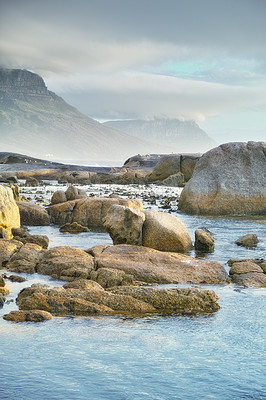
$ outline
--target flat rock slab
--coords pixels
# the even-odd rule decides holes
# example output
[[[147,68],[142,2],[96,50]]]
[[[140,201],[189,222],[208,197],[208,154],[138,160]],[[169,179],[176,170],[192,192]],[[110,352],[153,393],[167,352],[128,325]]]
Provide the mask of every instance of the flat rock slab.
[[[133,276],[135,280],[150,283],[195,283],[218,284],[225,284],[228,280],[228,276],[223,266],[219,263],[214,261],[200,260],[178,253],[162,252],[152,249],[140,246],[122,245],[115,245],[107,248],[100,254],[95,257],[96,264],[97,268],[105,268],[121,270]]]
[[[208,313],[217,311],[220,308],[217,302],[218,296],[212,290],[190,289],[169,289],[130,287],[117,288],[110,291],[92,289],[86,290],[58,288],[48,289],[42,287],[22,289],[17,298],[17,303],[22,310],[33,310],[37,308],[59,316],[72,315],[111,314],[135,314],[160,313]]]
[[[8,314],[4,315],[3,318],[4,319],[8,321],[19,322],[44,322],[45,320],[49,320],[53,318],[51,314],[48,312],[41,310],[27,310],[29,311],[23,310],[20,310],[16,311],[12,311]]]

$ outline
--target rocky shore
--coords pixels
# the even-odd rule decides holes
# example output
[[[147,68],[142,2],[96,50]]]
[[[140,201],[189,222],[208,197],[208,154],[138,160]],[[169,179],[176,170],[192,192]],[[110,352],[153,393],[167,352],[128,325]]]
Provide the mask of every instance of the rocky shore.
[[[255,168],[260,168],[262,176],[266,172],[263,164],[264,144],[229,144],[207,153],[203,157],[176,155],[157,157],[141,160],[139,155],[128,160],[123,168],[101,172],[78,170],[62,170],[62,166],[44,170],[34,168],[43,162],[22,156],[2,154],[1,161],[8,164],[19,161],[27,165],[27,169],[1,172],[2,179],[6,181],[0,188],[0,265],[3,269],[3,275],[9,278],[10,273],[44,274],[63,282],[60,288],[49,288],[37,285],[21,290],[17,299],[18,310],[3,317],[11,321],[43,321],[54,316],[99,314],[142,315],[153,313],[212,313],[219,309],[218,298],[213,290],[198,288],[162,288],[158,285],[180,284],[191,285],[224,285],[230,283],[246,287],[266,287],[266,261],[262,259],[232,259],[227,262],[230,267],[229,275],[223,265],[206,257],[215,247],[215,239],[208,230],[196,229],[194,243],[186,227],[176,215],[166,212],[145,209],[140,199],[121,198],[115,194],[109,197],[91,197],[82,189],[75,186],[95,182],[99,179],[122,183],[129,182],[156,182],[164,185],[166,180],[173,182],[188,182],[182,192],[179,204],[181,210],[185,204],[195,204],[195,210],[205,213],[199,203],[199,197],[189,194],[195,184],[198,174],[202,182],[201,171],[208,167],[208,177],[217,177],[217,172],[211,170],[218,153],[225,157],[228,170],[236,164],[229,165],[233,158],[232,151],[236,152],[237,159],[242,150],[244,163],[254,159]],[[44,235],[31,235],[27,230],[27,225],[46,226],[54,223],[61,230],[76,234],[90,231],[107,231],[113,240],[113,245],[100,245],[84,250],[69,246],[60,246],[49,248],[49,238]],[[38,185],[40,180],[54,180],[67,183],[68,187],[65,191],[58,190],[51,194],[50,203],[46,208],[21,198],[17,184],[22,178],[28,187]],[[266,195],[264,184],[260,181],[260,195],[260,200],[251,206],[244,206],[239,200],[237,211],[232,200],[232,214],[246,215],[247,209],[253,214],[264,215],[263,201]],[[216,201],[204,201],[215,215],[221,202],[220,215],[224,215],[227,202],[219,199],[219,192],[217,188]],[[259,239],[253,234],[237,239],[235,245],[256,248]],[[0,307],[4,306],[8,291],[5,286],[5,279],[0,274]],[[244,190],[237,182],[236,176],[231,174],[234,183],[230,184],[236,197]],[[190,257],[189,252],[193,246],[201,254],[200,258]],[[246,196],[254,199],[251,180]],[[243,163],[244,176],[255,176],[253,172],[248,173]],[[143,170],[147,161],[152,169]],[[206,187],[213,188],[205,177]],[[258,185],[259,176],[254,181],[254,186]],[[224,189],[226,185],[214,184]],[[214,153],[211,167],[209,161]],[[251,172],[254,166],[249,162]]]

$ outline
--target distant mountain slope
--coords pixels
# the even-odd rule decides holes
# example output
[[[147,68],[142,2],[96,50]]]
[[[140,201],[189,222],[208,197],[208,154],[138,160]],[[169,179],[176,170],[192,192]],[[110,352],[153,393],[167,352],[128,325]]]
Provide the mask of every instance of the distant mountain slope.
[[[102,124],[84,115],[68,104],[60,97],[48,90],[42,78],[37,74],[24,70],[17,69],[13,70],[5,69],[0,69],[0,151],[15,152],[43,158],[49,157],[55,160],[62,160],[115,161],[122,161],[136,153],[167,152],[171,150],[166,147],[162,149],[161,147],[137,138]]]
[[[193,121],[181,121],[177,119],[162,119],[156,118],[153,120],[134,120],[110,121],[106,122],[105,125],[113,128],[118,129],[131,135],[155,143],[171,147],[173,152],[204,152],[212,148],[217,146],[217,143],[213,140]]]

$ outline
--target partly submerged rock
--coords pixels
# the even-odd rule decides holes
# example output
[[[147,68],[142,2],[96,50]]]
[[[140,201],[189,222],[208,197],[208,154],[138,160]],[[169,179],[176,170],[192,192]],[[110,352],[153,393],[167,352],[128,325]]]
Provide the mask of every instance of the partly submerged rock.
[[[90,229],[76,222],[72,222],[74,223],[67,223],[59,228],[60,232],[65,233],[78,234],[84,232],[89,232],[90,230]]]
[[[223,266],[217,262],[209,260],[195,259],[184,254],[168,252],[161,252],[153,249],[140,246],[121,245],[107,247],[102,253],[95,257],[96,269],[101,268],[106,268],[124,271],[126,274],[130,274],[134,280],[149,283],[198,283],[217,284],[226,283],[228,280],[228,276]]]
[[[22,310],[33,310],[37,308],[59,316],[70,315],[111,314],[132,314],[161,313],[199,313],[203,312],[207,313],[217,311],[219,307],[217,302],[218,297],[213,291],[197,289],[170,289],[148,288],[124,287],[111,289],[110,291],[90,289],[86,290],[58,288],[48,289],[40,287],[36,288],[32,287],[21,290],[17,299],[17,303]]]
[[[210,232],[204,229],[197,229],[195,232],[195,249],[202,252],[211,252],[214,250],[215,244],[214,239]]]
[[[258,238],[256,234],[255,234],[249,233],[251,234],[247,234],[237,239],[235,242],[238,246],[241,246],[249,248],[256,247],[258,242]]]
[[[16,311],[12,311],[8,314],[4,315],[3,318],[4,319],[8,321],[19,322],[43,322],[43,321],[52,319],[52,315],[49,312],[41,310],[20,310]]]
[[[41,274],[49,275],[54,278],[63,280],[70,281],[81,278],[85,278],[86,279],[90,277],[90,273],[94,268],[94,258],[88,254],[84,251],[70,246],[58,246],[46,251],[43,255],[37,266],[37,272]]]
[[[266,287],[266,262],[258,260],[242,259],[244,260],[229,260],[228,263],[231,267],[229,273],[233,282],[239,285],[246,287]]]
[[[24,244],[29,243],[33,243],[38,245],[44,248],[45,249],[47,249],[49,245],[49,240],[48,236],[44,235],[31,235],[27,230],[23,228],[19,228],[15,229],[13,228],[12,230],[13,238],[17,240],[22,242]]]

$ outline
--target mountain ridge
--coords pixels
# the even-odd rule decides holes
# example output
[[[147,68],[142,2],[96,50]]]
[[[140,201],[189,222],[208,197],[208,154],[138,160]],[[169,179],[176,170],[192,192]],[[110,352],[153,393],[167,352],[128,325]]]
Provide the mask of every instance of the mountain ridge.
[[[106,126],[81,113],[74,107],[65,102],[62,98],[47,89],[43,79],[38,75],[27,70],[15,69],[11,70],[0,68],[0,145],[2,150],[21,153],[43,158],[49,156],[58,160],[81,160],[96,161],[100,160],[123,161],[132,154],[142,152],[147,153],[160,151],[159,146],[131,136],[125,133]],[[166,147],[162,150],[167,153],[171,150]]]
[[[217,143],[207,135],[207,133],[200,128],[195,121],[182,121],[178,119],[159,118],[155,118],[151,120],[128,120],[106,121],[104,124],[110,127],[120,130],[138,138],[143,138],[156,144],[165,145],[174,149],[174,152],[205,152],[210,149],[217,146]]]

